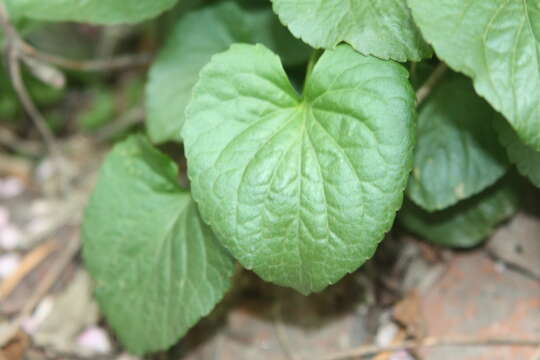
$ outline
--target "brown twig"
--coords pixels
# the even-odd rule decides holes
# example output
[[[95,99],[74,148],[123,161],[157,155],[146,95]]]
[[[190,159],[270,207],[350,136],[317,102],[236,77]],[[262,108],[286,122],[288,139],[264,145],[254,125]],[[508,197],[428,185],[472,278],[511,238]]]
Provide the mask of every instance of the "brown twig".
[[[417,91],[416,94],[417,102],[417,106],[421,104],[429,95],[434,87],[440,80],[446,72],[448,68],[445,63],[441,62],[430,75],[428,79],[424,83]]]
[[[53,133],[47,125],[46,121],[33,102],[23,82],[22,77],[18,51],[14,47],[10,50],[8,50],[8,62],[9,72],[14,89],[25,110],[42,136],[52,155],[56,157],[61,157],[59,148],[55,141]]]
[[[4,31],[6,39],[6,52],[9,72],[14,89],[24,109],[41,135],[51,156],[53,165],[57,173],[61,191],[64,195],[69,185],[64,173],[64,158],[52,132],[48,126],[46,120],[32,100],[22,78],[21,61],[26,64],[34,75],[51,86],[62,87],[65,81],[62,73],[52,65],[74,70],[87,71],[103,71],[148,64],[152,58],[147,54],[132,55],[102,60],[81,61],[68,59],[40,51],[24,41],[17,32],[10,20],[9,15],[4,4],[0,2],[0,24]],[[128,121],[135,117],[133,115]],[[138,120],[139,116],[134,119]]]
[[[3,330],[0,334],[0,346],[2,346],[10,340],[19,329],[25,319],[30,316],[33,310],[56,282],[65,269],[71,262],[73,258],[77,253],[80,247],[80,242],[78,234],[70,239],[64,251],[59,256],[57,260],[45,277],[38,285],[36,289],[16,318],[12,321],[7,329],[1,329]]]
[[[4,31],[6,40],[6,52],[10,76],[16,93],[28,115],[32,120],[42,137],[53,159],[54,164],[58,171],[58,175],[61,182],[61,188],[64,192],[68,185],[63,173],[64,162],[62,154],[52,132],[48,127],[45,119],[33,102],[24,84],[21,71],[21,60],[27,65],[33,74],[48,84],[55,87],[61,87],[65,84],[63,74],[53,66],[57,66],[69,69],[83,71],[104,71],[148,64],[151,60],[151,56],[147,54],[130,55],[107,59],[89,60],[72,60],[40,51],[24,41],[14,27],[4,4],[0,2],[0,25]]]
[[[8,68],[12,84],[17,95],[25,110],[41,135],[53,160],[54,165],[58,171],[58,175],[61,183],[61,190],[64,191],[67,185],[63,176],[63,157],[52,132],[48,126],[45,119],[34,104],[27,90],[22,77],[21,66],[20,64],[23,56],[20,49],[20,44],[23,42],[19,35],[16,31],[11,22],[4,3],[0,3],[0,24],[4,31],[6,38],[6,52],[8,63]]]
[[[42,148],[43,148],[42,144],[37,142],[19,139],[13,132],[6,128],[0,128],[0,145],[8,148],[18,153],[31,157],[36,157],[40,156],[43,152]]]
[[[70,70],[85,71],[105,71],[121,69],[128,67],[148,65],[152,58],[150,54],[146,54],[126,55],[107,59],[85,60],[79,60],[67,59],[56,55],[45,53],[37,49],[25,42],[20,42],[21,49],[25,55],[35,58],[47,63]]]
[[[3,281],[0,285],[0,302],[7,298],[23,279],[49,256],[53,251],[57,249],[57,241],[49,241],[37,247],[28,253],[24,258],[17,270]]]
[[[27,67],[34,76],[46,84],[52,87],[57,89],[61,89],[65,86],[66,80],[64,73],[55,67],[49,64],[35,58],[26,55],[22,55],[21,58],[23,62],[27,65]]]
[[[38,286],[32,297],[26,303],[20,314],[24,317],[29,316],[35,307],[55,283],[65,269],[70,263],[80,248],[80,242],[78,234],[69,240],[64,251],[60,255],[57,261]]]
[[[49,54],[35,48],[23,40],[12,25],[7,11],[4,4],[0,2],[0,24],[4,30],[8,46],[13,48],[17,52],[19,57],[27,56],[41,61],[46,63],[73,70],[86,71],[105,71],[134,66],[146,65],[150,63],[152,57],[148,54],[142,54],[121,56],[116,58],[92,60],[77,60],[67,59],[57,55]]]
[[[401,343],[387,346],[365,345],[349,350],[329,355],[323,360],[339,360],[353,358],[359,358],[365,356],[377,354],[385,352],[397,351],[407,349],[412,349],[432,347],[455,346],[464,346],[471,347],[492,346],[535,347],[540,346],[540,340],[504,338],[478,338],[456,337],[440,338],[428,337],[419,341],[405,341]]]

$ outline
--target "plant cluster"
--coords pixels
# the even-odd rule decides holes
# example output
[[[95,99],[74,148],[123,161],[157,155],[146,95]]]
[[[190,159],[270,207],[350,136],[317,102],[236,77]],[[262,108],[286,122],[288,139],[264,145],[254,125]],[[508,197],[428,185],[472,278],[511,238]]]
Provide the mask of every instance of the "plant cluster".
[[[146,134],[134,134],[117,144],[106,158],[84,219],[84,260],[96,283],[96,295],[103,311],[122,343],[133,353],[145,353],[168,348],[220,301],[229,287],[236,261],[270,282],[306,293],[318,292],[358,268],[371,257],[397,216],[400,224],[430,241],[453,247],[470,247],[479,244],[499,222],[511,216],[520,204],[514,175],[508,173],[512,165],[535,185],[540,186],[540,2],[528,0],[360,0],[338,1],[325,0],[219,1],[176,4],[178,0],[4,0],[12,16],[54,21],[73,21],[100,24],[133,23],[154,18],[174,7],[177,19],[150,68],[146,88]],[[168,142],[183,144],[190,187],[179,186],[177,163],[157,147]]]

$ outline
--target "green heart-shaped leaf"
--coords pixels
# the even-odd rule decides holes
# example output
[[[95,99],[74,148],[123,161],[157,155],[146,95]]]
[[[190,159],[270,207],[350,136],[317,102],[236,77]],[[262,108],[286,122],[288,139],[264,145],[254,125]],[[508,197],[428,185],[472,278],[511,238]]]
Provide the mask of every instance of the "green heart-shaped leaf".
[[[381,58],[402,61],[410,60],[417,61],[431,56],[432,52],[430,47],[423,39],[413,21],[405,1],[399,0],[351,0],[347,1],[323,0],[272,0],[274,10],[293,34],[315,48],[332,48],[344,40],[364,55],[373,55]]]
[[[222,242],[245,267],[252,269],[264,279],[307,293],[320,290],[356,269],[372,255],[377,245],[394,220],[396,210],[400,207],[412,161],[415,97],[409,83],[407,71],[397,63],[360,55],[347,45],[342,45],[323,54],[308,77],[303,96],[299,96],[288,80],[277,56],[262,45],[233,45],[230,50],[215,56],[202,71],[186,113],[186,122],[183,132],[193,193],[205,220],[210,224]]]
[[[492,106],[506,117],[523,141],[540,152],[540,2],[527,0],[438,0],[408,0],[414,17],[424,36],[433,46],[438,56],[444,60],[453,68],[464,73],[473,78],[476,91],[487,100]]]
[[[116,146],[108,156],[101,170],[97,185],[86,211],[83,226],[84,243],[83,254],[86,266],[96,282],[96,297],[107,319],[123,344],[131,352],[139,354],[165,349],[173,344],[220,300],[229,286],[229,281],[234,269],[233,259],[217,240],[212,232],[201,219],[189,192],[182,190],[177,183],[177,168],[173,161],[152,147],[145,137],[133,136]]]

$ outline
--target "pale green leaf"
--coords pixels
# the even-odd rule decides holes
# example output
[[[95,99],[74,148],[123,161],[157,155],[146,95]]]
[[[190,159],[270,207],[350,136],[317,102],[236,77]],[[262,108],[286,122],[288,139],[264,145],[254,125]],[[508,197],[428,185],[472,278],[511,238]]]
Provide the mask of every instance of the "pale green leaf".
[[[85,22],[99,24],[108,24],[137,22],[154,17],[173,6],[177,0],[6,0],[10,13],[14,13],[18,16],[24,16],[36,19],[54,21],[70,21]]]
[[[443,209],[482,191],[503,176],[509,165],[503,148],[499,143],[492,124],[497,114],[486,102],[475,94],[471,82],[463,76],[450,74],[441,81],[422,105],[418,118],[414,168],[408,186],[407,194],[416,204],[429,211]]]
[[[381,58],[402,61],[410,60],[417,61],[431,56],[431,48],[425,42],[413,21],[405,1],[399,0],[373,0],[369,1],[361,0],[336,1],[322,0],[272,0],[274,10],[278,15],[283,23],[288,26],[292,33],[310,45],[317,48],[332,48],[342,41],[347,42],[364,55],[373,55]]]
[[[189,192],[182,190],[177,184],[177,169],[173,161],[153,148],[143,136],[132,136],[115,147],[108,156],[100,172],[98,182],[86,211],[83,226],[84,243],[83,254],[87,269],[96,281],[96,296],[108,322],[112,327],[123,344],[130,352],[139,354],[165,349],[173,344],[220,300],[229,286],[229,280],[234,268],[233,260],[201,219]]]
[[[403,226],[413,232],[434,243],[452,247],[465,248],[476,246],[491,234],[497,224],[513,215],[516,211],[519,204],[519,198],[515,184],[505,179],[482,192],[447,209],[435,212],[427,212],[407,200],[399,213],[398,219]]]
[[[414,18],[428,41],[432,44],[438,56],[448,63],[451,67],[468,75],[473,78],[476,91],[508,119],[523,141],[540,151],[540,83],[540,2],[531,0],[442,0],[438,1],[426,0],[409,0]]]
[[[345,44],[323,53],[307,80],[304,93],[301,97],[290,84],[277,56],[262,45],[233,45],[230,50],[216,56],[202,71],[186,113],[187,120],[183,132],[193,193],[205,219],[214,229],[222,242],[245,267],[252,269],[264,279],[308,293],[321,290],[357,268],[371,257],[378,243],[393,223],[395,212],[401,205],[403,193],[412,163],[415,100],[405,69],[396,63],[361,55]]]
[[[294,64],[307,60],[309,49],[299,41],[293,38],[284,27],[280,25],[276,17],[271,10],[244,10],[234,3],[226,2],[195,11],[180,19],[169,36],[165,45],[150,70],[146,91],[147,125],[148,133],[154,144],[172,140],[180,141],[180,131],[183,125],[185,108],[191,97],[191,91],[198,78],[199,71],[207,64],[213,55],[227,49],[232,43],[239,42],[250,43],[261,42],[283,55],[285,63]]]
[[[511,162],[515,164],[519,172],[523,175],[529,178],[532,183],[538,187],[540,187],[540,152],[533,149],[522,142],[514,131],[507,122],[502,119],[496,122],[496,128],[499,134],[499,138],[501,142],[505,147]]]

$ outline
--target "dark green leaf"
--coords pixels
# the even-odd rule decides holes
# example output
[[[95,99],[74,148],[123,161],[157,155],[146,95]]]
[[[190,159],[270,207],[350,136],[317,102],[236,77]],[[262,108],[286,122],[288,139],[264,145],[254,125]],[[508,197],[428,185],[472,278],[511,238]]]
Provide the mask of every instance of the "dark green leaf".
[[[202,71],[186,113],[186,122],[183,132],[193,192],[205,219],[217,233],[224,244],[245,267],[252,269],[264,279],[307,293],[320,290],[357,268],[372,255],[378,243],[393,223],[395,212],[401,205],[403,193],[412,162],[415,99],[404,68],[396,63],[360,55],[347,45],[342,45],[322,55],[307,80],[303,97],[291,85],[277,56],[263,46],[233,45],[230,50],[216,56]]]
[[[513,215],[517,210],[519,198],[514,184],[507,181],[502,181],[481,193],[454,206],[444,210],[430,213],[423,210],[408,200],[399,213],[399,220],[406,228],[428,240],[434,243],[457,248],[466,248],[475,246],[482,242],[493,230],[497,224]]]
[[[426,0],[408,0],[414,17],[425,37],[433,46],[438,56],[448,63],[451,67],[468,75],[473,78],[476,91],[507,118],[522,140],[540,152],[540,53],[540,2],[528,0],[521,1],[515,0],[442,0],[438,1]]]
[[[506,148],[508,156],[511,162],[515,164],[519,172],[530,179],[532,183],[539,187],[540,187],[540,152],[536,151],[522,142],[514,131],[504,119],[496,122],[496,126],[501,142]]]
[[[480,192],[497,181],[507,171],[508,163],[504,150],[498,141],[492,124],[497,114],[485,101],[476,95],[469,80],[462,76],[450,74],[442,80],[423,104],[419,113],[417,129],[417,142],[414,168],[409,183],[407,194],[416,204],[429,211],[442,209]]]
[[[212,232],[200,219],[197,208],[189,193],[180,189],[177,183],[177,167],[171,160],[153,148],[143,136],[132,136],[114,148],[107,158],[101,170],[97,185],[86,211],[83,228],[84,242],[83,254],[87,268],[97,282],[96,295],[103,312],[123,344],[131,352],[138,354],[165,349],[176,342],[183,334],[203,316],[207,314],[222,297],[229,286],[229,279],[233,272],[233,260],[215,238]]]

